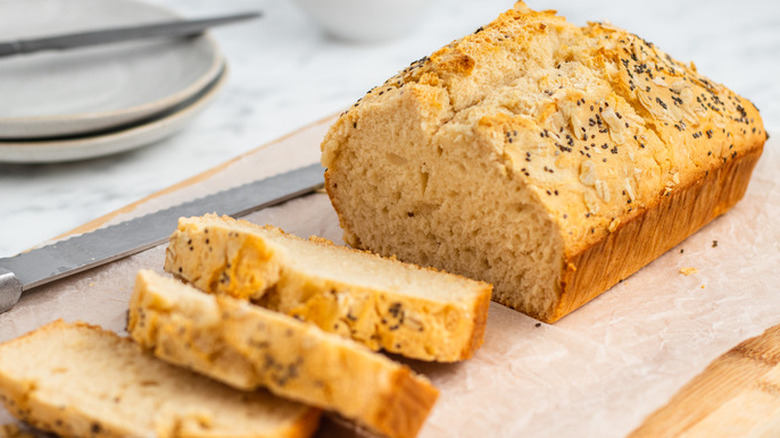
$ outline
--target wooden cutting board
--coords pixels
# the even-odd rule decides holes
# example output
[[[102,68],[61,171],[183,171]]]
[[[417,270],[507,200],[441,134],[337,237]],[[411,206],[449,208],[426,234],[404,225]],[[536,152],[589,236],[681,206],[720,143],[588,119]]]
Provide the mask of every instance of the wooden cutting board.
[[[741,437],[780,437],[780,324],[770,328],[762,335],[746,340],[713,361],[704,371],[689,382],[665,405],[649,416],[640,427],[630,434],[631,438],[658,437],[714,437],[718,436]]]

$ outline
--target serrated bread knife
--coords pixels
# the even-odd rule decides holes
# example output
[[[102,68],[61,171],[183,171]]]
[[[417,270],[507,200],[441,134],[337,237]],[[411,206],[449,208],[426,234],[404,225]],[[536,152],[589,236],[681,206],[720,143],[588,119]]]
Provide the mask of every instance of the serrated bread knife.
[[[59,279],[135,254],[164,242],[177,227],[178,217],[197,216],[212,212],[238,217],[312,192],[323,186],[324,169],[317,163],[308,166],[216,193],[163,210],[87,233],[64,239],[55,243],[7,258],[0,258],[0,313],[7,311],[17,303],[24,292]]]
[[[146,38],[175,37],[184,37],[197,35],[207,30],[208,28],[261,17],[259,11],[212,18],[189,20],[178,20],[167,22],[89,31],[31,39],[0,42],[0,57],[37,52],[47,50],[65,50]]]

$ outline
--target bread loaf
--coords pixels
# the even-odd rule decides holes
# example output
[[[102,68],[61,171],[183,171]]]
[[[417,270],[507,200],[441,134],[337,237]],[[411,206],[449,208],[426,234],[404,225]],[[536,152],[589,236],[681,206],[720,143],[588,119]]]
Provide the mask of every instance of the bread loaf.
[[[578,28],[552,11],[534,12],[520,2],[493,22],[418,61],[367,94],[337,120],[322,143],[322,163],[326,168],[326,187],[350,245],[406,261],[434,267],[494,284],[494,300],[548,322],[556,321],[647,264],[735,204],[743,195],[767,136],[756,108],[746,99],[699,74],[693,64],[682,64],[640,37],[607,24],[594,23]]]
[[[239,391],[186,370],[169,365],[146,354],[130,340],[99,328],[81,323],[72,324],[56,321],[22,337],[0,345],[0,399],[11,414],[37,428],[66,437],[275,437],[307,437],[312,435],[318,424],[320,410],[274,397],[264,391],[250,393]]]
[[[266,307],[315,323],[323,330],[354,339],[375,350],[381,349],[416,359],[450,362],[469,358],[482,343],[491,290],[489,285],[461,277],[423,268],[340,246],[321,238],[301,239],[270,226],[262,227],[232,218],[208,215],[201,217],[180,219],[178,229],[171,236],[166,253],[165,270],[204,291],[251,299]]]
[[[130,308],[128,330],[134,340],[163,360],[188,368],[243,390],[253,390],[263,386],[278,395],[337,413],[385,436],[398,438],[415,437],[436,400],[438,392],[424,377],[414,374],[410,369],[383,356],[354,341],[323,331],[316,326],[232,297],[207,295],[174,279],[164,277],[151,271],[142,271],[138,274]]]

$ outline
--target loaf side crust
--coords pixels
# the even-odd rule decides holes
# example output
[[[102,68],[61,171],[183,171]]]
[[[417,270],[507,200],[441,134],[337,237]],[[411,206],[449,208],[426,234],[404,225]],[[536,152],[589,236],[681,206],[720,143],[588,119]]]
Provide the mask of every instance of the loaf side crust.
[[[314,326],[231,297],[207,295],[175,280],[162,277],[150,271],[140,271],[130,305],[129,332],[137,342],[163,360],[186,367],[240,389],[250,391],[263,386],[278,395],[338,413],[386,436],[402,438],[415,436],[439,395],[427,379],[353,341],[325,332]]]
[[[382,407],[376,410],[372,422],[377,425],[377,429],[384,431],[389,435],[395,434],[397,436],[416,437],[430,412],[432,405],[438,396],[438,391],[432,391],[433,386],[426,388],[421,388],[411,370],[405,369],[404,373],[395,373],[391,386],[396,389],[389,393]]]
[[[714,219],[729,210],[744,196],[753,170],[763,150],[763,143],[744,154],[731,159],[725,165],[715,167],[707,172],[705,176],[659,198],[655,205],[650,206],[608,234],[603,239],[566,260],[558,307],[548,316],[544,318],[545,322],[554,322],[596,297],[609,288],[626,278],[681,242]]]
[[[408,269],[429,275],[434,274],[468,286],[471,290],[467,300],[462,297],[445,302],[407,295],[392,288],[374,289],[312,274],[295,267],[282,243],[268,238],[267,233],[298,241],[304,240],[271,226],[261,227],[246,221],[206,214],[203,218],[181,218],[177,232],[172,233],[166,253],[165,270],[182,280],[210,293],[221,293],[240,298],[252,298],[255,303],[314,323],[324,330],[352,338],[375,350],[381,349],[415,359],[446,362],[470,358],[482,343],[491,293],[490,285],[432,269],[406,265]],[[342,252],[379,260],[376,254],[335,245],[326,239],[312,237],[308,243],[332,250],[335,258]],[[401,265],[398,260],[384,258],[384,263]],[[263,253],[263,259],[244,260]],[[235,269],[235,266],[251,266],[257,269]],[[204,278],[223,279],[215,282]]]

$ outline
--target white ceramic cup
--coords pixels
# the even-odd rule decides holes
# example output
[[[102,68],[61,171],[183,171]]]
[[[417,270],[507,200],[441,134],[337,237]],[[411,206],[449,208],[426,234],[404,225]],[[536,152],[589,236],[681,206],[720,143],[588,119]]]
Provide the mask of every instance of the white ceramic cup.
[[[294,0],[297,4],[329,34],[340,39],[362,42],[371,42],[391,39],[411,30],[425,15],[436,0]]]

